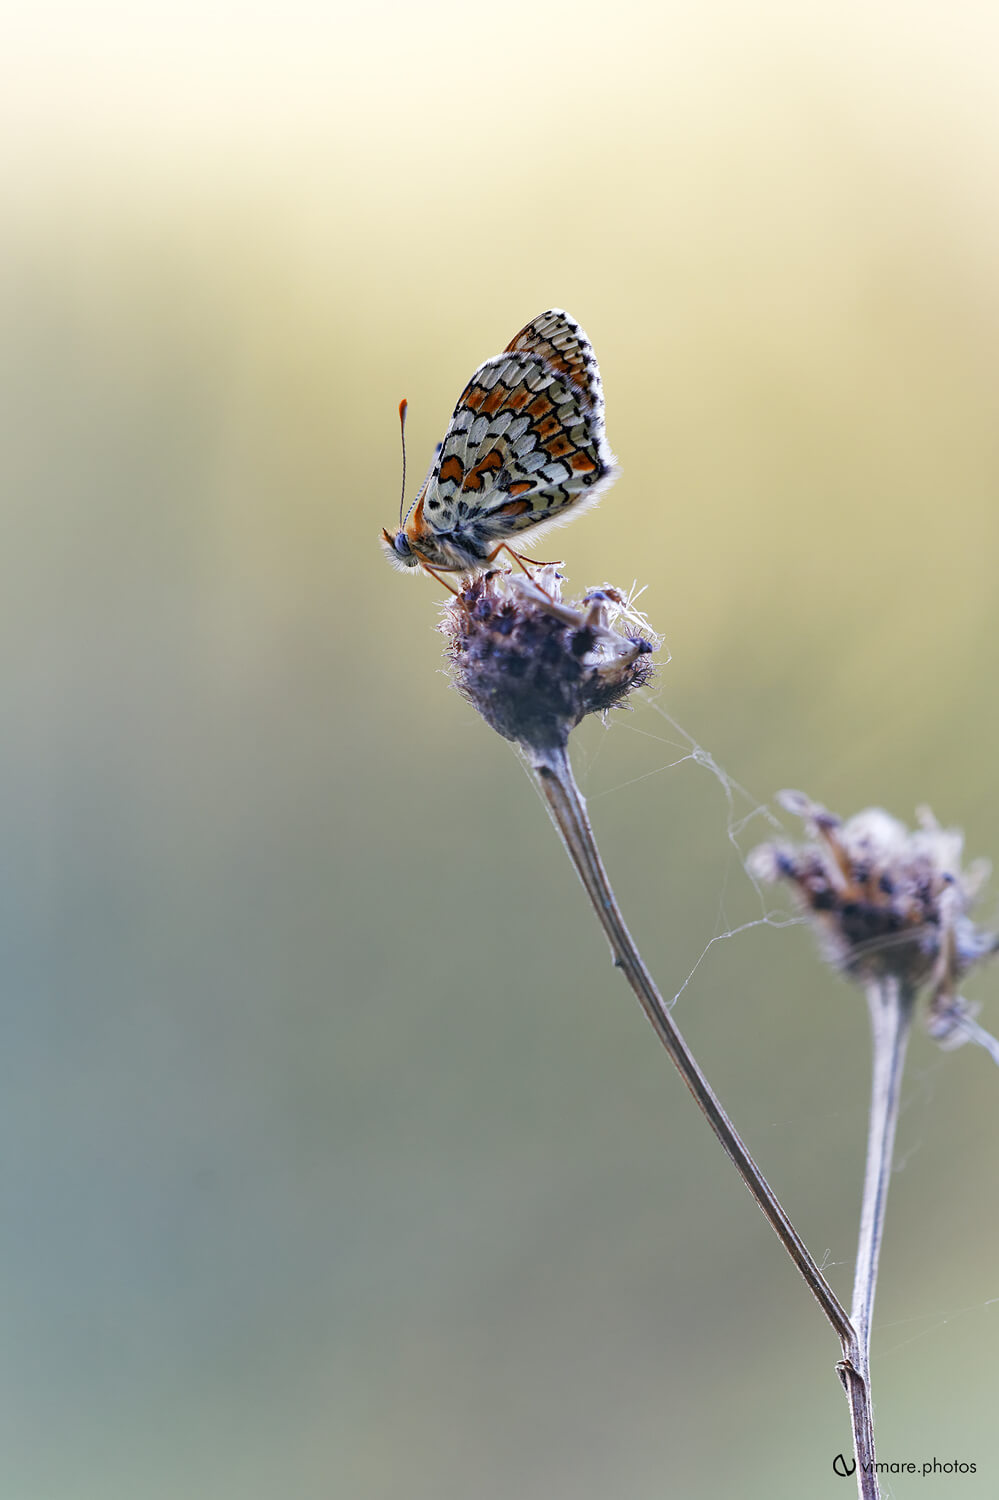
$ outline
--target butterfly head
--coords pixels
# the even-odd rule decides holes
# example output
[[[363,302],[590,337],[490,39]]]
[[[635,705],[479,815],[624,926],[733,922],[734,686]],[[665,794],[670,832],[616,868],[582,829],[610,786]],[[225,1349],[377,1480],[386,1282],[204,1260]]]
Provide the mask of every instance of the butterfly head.
[[[402,571],[418,567],[418,559],[411,547],[405,529],[401,527],[393,534],[383,527],[381,535],[382,547],[391,564]]]

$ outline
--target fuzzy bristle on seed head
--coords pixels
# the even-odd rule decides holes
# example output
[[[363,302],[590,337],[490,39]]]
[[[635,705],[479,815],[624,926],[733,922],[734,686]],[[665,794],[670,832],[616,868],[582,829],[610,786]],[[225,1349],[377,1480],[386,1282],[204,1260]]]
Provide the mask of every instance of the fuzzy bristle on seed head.
[[[973,965],[996,950],[997,937],[976,927],[968,914],[987,873],[982,864],[961,870],[963,837],[959,831],[942,829],[926,808],[919,812],[919,826],[913,831],[880,808],[870,808],[844,822],[800,792],[787,792],[779,798],[785,808],[804,820],[811,841],[800,844],[778,841],[762,845],[750,854],[748,870],[762,880],[786,880],[817,930],[828,958],[845,973],[863,984],[890,978],[915,988],[933,985],[933,1006],[942,1014],[949,1011],[960,979]]]
[[[606,588],[576,603],[562,604],[560,575],[552,565],[538,569],[532,580],[497,571],[475,575],[445,609],[441,629],[447,638],[446,653],[456,687],[498,733],[530,750],[541,751],[565,746],[570,732],[585,716],[622,705],[631,692],[647,683],[653,672],[651,654],[660,644],[620,591]]]

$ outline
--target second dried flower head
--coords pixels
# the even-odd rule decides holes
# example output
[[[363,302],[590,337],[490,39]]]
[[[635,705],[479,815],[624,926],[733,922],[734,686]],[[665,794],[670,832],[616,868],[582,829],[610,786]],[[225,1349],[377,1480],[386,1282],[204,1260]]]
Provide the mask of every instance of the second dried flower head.
[[[810,838],[806,843],[770,842],[752,851],[747,868],[761,879],[788,881],[817,931],[828,959],[862,985],[892,979],[914,990],[932,986],[930,1030],[941,1041],[954,1043],[968,1038],[960,1020],[972,1012],[958,994],[958,983],[971,967],[996,950],[997,935],[976,927],[969,913],[990,871],[984,860],[962,870],[963,835],[957,830],[941,828],[928,809],[920,809],[917,828],[912,830],[880,808],[869,808],[844,821],[800,792],[781,793],[782,806],[804,819]]]

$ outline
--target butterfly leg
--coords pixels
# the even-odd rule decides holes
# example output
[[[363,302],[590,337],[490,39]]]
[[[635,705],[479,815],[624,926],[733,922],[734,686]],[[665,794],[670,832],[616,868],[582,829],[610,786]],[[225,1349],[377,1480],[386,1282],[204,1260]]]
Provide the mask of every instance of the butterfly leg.
[[[550,563],[541,563],[534,559],[525,557],[515,552],[506,542],[499,544],[489,556],[486,561],[492,562],[505,549],[542,595],[554,602],[548,591],[536,580],[534,569],[558,565]]]
[[[456,597],[460,596],[461,591],[455,588],[436,570],[417,552],[416,553],[419,563],[424,572],[432,577]]]
[[[541,563],[532,558],[527,558],[517,552],[506,542],[501,542],[486,558],[486,562],[493,562],[501,552],[505,551],[529,578],[534,582],[534,575],[532,569],[556,565],[558,564]]]

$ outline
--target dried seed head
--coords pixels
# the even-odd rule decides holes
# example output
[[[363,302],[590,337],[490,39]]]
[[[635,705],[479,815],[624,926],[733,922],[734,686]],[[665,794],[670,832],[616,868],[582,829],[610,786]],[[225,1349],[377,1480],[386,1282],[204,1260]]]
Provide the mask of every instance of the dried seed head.
[[[643,619],[618,590],[606,586],[569,605],[561,602],[561,578],[552,564],[538,569],[533,579],[497,571],[475,575],[445,608],[441,629],[445,635],[453,680],[459,691],[499,734],[533,752],[565,747],[570,731],[587,715],[622,705],[628,694],[648,681],[653,672],[651,653],[660,645]]]
[[[975,927],[968,913],[989,871],[984,862],[961,871],[962,833],[941,828],[927,808],[918,810],[919,827],[913,832],[880,808],[869,808],[845,822],[799,792],[784,792],[780,797],[783,807],[803,818],[813,841],[804,844],[768,843],[754,850],[747,865],[751,873],[768,880],[786,879],[815,925],[829,960],[861,984],[892,977],[914,989],[932,984],[931,1033],[953,1045],[962,1038],[955,1023],[958,981],[973,965],[997,949],[997,936]]]

